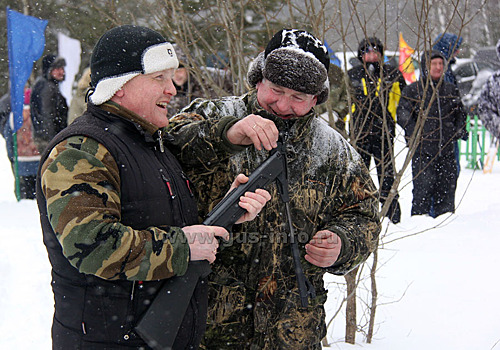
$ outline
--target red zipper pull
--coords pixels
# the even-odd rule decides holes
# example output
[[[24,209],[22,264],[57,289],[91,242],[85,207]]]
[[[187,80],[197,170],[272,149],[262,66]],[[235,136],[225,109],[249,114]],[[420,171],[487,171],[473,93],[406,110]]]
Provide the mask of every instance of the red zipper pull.
[[[192,197],[194,196],[193,192],[191,188],[191,184],[188,178],[185,174],[186,173],[182,172],[181,173],[182,178],[186,181],[186,184],[190,193],[191,198]]]
[[[169,191],[171,198],[172,199],[176,198],[175,197],[174,193],[173,193],[171,185],[169,179],[164,176],[164,174],[162,174],[162,177],[164,181],[165,181]]]

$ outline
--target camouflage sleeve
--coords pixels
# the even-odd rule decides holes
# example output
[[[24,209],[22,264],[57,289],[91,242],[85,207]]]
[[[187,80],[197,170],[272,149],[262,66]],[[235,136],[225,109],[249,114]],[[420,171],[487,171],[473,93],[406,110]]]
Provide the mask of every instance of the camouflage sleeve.
[[[209,100],[197,99],[171,119],[166,131],[174,137],[170,144],[173,146],[173,151],[182,164],[186,166],[204,166],[217,163],[228,158],[231,155],[242,151],[246,147],[231,144],[225,137],[226,130],[239,120],[235,117],[226,115],[220,111],[216,102]]]
[[[500,104],[498,103],[500,99],[500,73],[498,72],[490,77],[482,89],[478,101],[478,114],[486,129],[496,137],[500,137]]]
[[[47,201],[48,216],[51,225],[63,249],[63,253],[70,263],[82,273],[95,275],[105,279],[148,280],[162,279],[185,273],[189,259],[189,246],[182,230],[177,227],[150,227],[144,230],[136,230],[120,223],[121,216],[119,171],[116,163],[105,147],[94,140],[83,136],[76,136],[67,139],[54,147],[43,165],[41,175],[41,187]]]
[[[335,233],[341,238],[342,244],[341,254],[335,264],[327,269],[328,272],[339,275],[345,274],[366,260],[376,248],[381,227],[378,212],[379,201],[378,192],[361,158],[354,150],[349,148],[346,154],[348,167],[345,171],[345,176],[336,176],[330,191],[330,201],[327,205],[326,216],[323,224],[324,228]],[[334,162],[330,168],[338,171],[338,163]]]

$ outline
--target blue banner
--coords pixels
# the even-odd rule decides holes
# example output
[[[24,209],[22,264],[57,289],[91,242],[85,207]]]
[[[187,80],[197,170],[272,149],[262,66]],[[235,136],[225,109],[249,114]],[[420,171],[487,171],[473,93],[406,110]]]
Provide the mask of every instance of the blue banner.
[[[14,133],[23,125],[23,114],[24,88],[33,68],[33,63],[39,59],[43,53],[45,44],[45,36],[44,34],[48,21],[21,14],[7,7],[7,34],[9,61],[10,90],[11,102],[11,109],[14,115]]]
[[[324,44],[327,49],[330,59],[330,63],[335,65],[339,67],[341,67],[341,62],[339,58],[337,57],[335,52],[332,50],[325,39]]]

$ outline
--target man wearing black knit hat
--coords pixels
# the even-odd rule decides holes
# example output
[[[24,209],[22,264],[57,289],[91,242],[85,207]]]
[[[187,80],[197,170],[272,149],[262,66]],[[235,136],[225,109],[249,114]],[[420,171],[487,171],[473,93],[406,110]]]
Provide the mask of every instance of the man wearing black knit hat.
[[[413,194],[411,215],[429,215],[436,217],[448,212],[454,213],[455,209],[455,195],[458,176],[457,165],[455,158],[454,142],[461,138],[467,132],[465,127],[467,115],[456,85],[446,81],[445,75],[447,59],[440,51],[432,50],[423,53],[421,59],[421,74],[418,81],[404,88],[398,110],[398,123],[403,127],[407,141],[415,140],[416,148],[412,158],[412,168]]]
[[[33,136],[35,144],[40,152],[43,152],[50,140],[59,132],[67,126],[67,118],[68,108],[66,100],[60,91],[59,87],[59,83],[65,80],[65,69],[66,63],[64,58],[50,54],[43,57],[42,62],[42,73],[34,83],[30,99],[30,106],[33,129]]]
[[[404,78],[397,68],[383,63],[384,55],[384,47],[381,41],[375,37],[363,39],[358,45],[358,58],[361,64],[348,70],[351,94],[353,101],[353,109],[351,126],[349,131],[351,143],[355,145],[368,168],[373,157],[377,171],[381,204],[385,203],[389,195],[395,179],[394,146],[396,110],[402,90],[406,85]],[[386,216],[395,224],[400,222],[401,212],[397,193],[389,206]]]
[[[170,130],[181,150],[180,159],[191,159],[197,156],[191,149],[190,142],[202,134],[197,123],[209,121],[220,126],[216,131],[221,138],[237,145],[241,138],[224,131],[242,120],[254,121],[246,127],[256,131],[269,127],[264,121],[273,121],[283,136],[286,152],[291,219],[299,247],[299,257],[305,278],[309,283],[306,298],[301,298],[291,251],[286,211],[275,187],[271,187],[272,199],[253,222],[243,225],[233,231],[234,237],[220,253],[210,276],[209,305],[207,331],[203,342],[207,349],[321,349],[321,341],[326,335],[324,304],[328,295],[323,283],[324,273],[345,274],[363,262],[374,249],[380,229],[378,217],[378,193],[360,156],[341,135],[327,125],[314,111],[314,106],[327,101],[329,89],[328,77],[329,57],[321,41],[308,32],[292,29],[280,31],[273,36],[265,50],[254,59],[249,68],[248,81],[254,89],[245,95],[212,100],[196,100],[171,119]],[[197,180],[202,211],[208,211],[211,202],[220,199],[220,187],[237,172],[251,173],[269,154],[264,150],[250,147],[226,161],[209,163],[189,174]]]
[[[52,336],[53,349],[149,349],[148,345],[163,348],[167,345],[147,342],[135,331],[138,322],[161,291],[167,280],[185,274],[190,261],[207,260],[211,263],[215,260],[218,244],[215,236],[227,237],[227,231],[221,227],[199,225],[197,209],[191,182],[170,150],[169,137],[163,129],[168,123],[166,106],[176,91],[171,78],[178,63],[173,47],[158,33],[148,28],[127,25],[111,29],[102,36],[94,48],[91,59],[91,79],[93,91],[86,112],[53,139],[42,156],[37,181],[37,198],[44,240],[52,267],[52,285],[55,302]],[[168,340],[175,349],[197,349],[205,326],[207,299],[206,278],[201,276],[194,281],[194,291],[175,290],[181,294],[188,294],[185,314],[171,312],[170,318],[178,318],[179,328],[177,332],[163,325],[161,315],[157,321],[162,333],[169,331],[172,336]],[[256,190],[240,198],[239,206],[247,210],[240,221],[253,219],[271,196],[264,190]],[[262,138],[251,135],[250,139],[270,149],[277,136],[276,132]],[[235,181],[234,186],[247,181],[243,175]],[[163,316],[171,305],[165,305],[166,310],[152,310]],[[227,133],[237,132],[240,124],[235,124]],[[206,138],[213,147],[219,140]]]

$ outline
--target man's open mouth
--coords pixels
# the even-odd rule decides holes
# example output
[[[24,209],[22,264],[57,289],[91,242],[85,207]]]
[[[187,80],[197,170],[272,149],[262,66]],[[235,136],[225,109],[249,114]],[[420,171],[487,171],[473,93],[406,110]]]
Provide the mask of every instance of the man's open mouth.
[[[160,102],[156,104],[158,107],[165,109],[167,108],[168,102]]]

